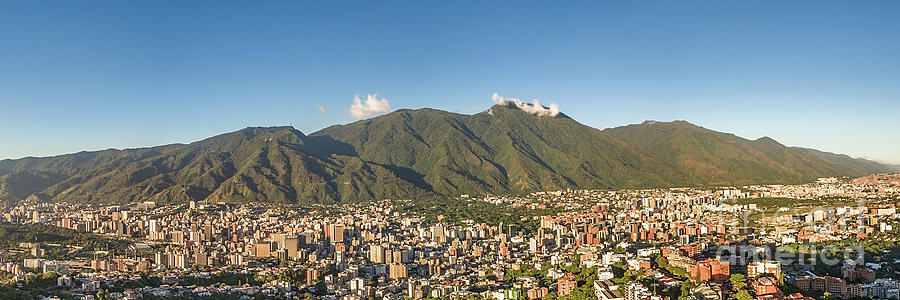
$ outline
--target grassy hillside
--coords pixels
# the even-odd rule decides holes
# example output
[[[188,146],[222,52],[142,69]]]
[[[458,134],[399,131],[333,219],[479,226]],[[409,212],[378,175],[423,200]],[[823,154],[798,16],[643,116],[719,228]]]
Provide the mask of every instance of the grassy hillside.
[[[537,116],[510,106],[497,106],[481,113],[465,115],[430,109],[404,110],[350,124],[333,126],[307,136],[291,127],[249,128],[188,144],[176,144],[149,148],[85,152],[46,158],[30,158],[0,161],[0,200],[15,201],[26,200],[113,203],[141,201],[176,202],[195,200],[242,202],[328,202],[488,193],[510,194],[566,188],[634,188],[762,183],[799,183],[825,176],[856,176],[887,171],[889,167],[871,162],[812,150],[786,147],[771,139],[748,140],[730,134],[712,131],[686,122],[648,122],[600,131],[581,124],[563,114],[555,116]]]
[[[692,183],[715,185],[761,183],[797,183],[810,181],[820,177],[831,176],[862,176],[866,172],[829,163],[808,151],[787,147],[770,138],[766,137],[755,140],[749,140],[730,134],[714,131],[682,121],[668,122],[649,122],[607,129],[603,131],[624,141],[639,151],[657,159],[688,175]]]
[[[124,202],[143,201],[176,202],[192,200],[231,201],[332,202],[342,200],[358,200],[407,196],[428,193],[395,175],[389,168],[363,161],[355,157],[320,152],[307,146],[303,134],[289,127],[249,128],[186,145],[175,145],[144,149],[87,153],[48,159],[26,159],[18,161],[4,161],[7,172],[0,176],[0,192],[12,201],[29,197],[47,201],[102,202]]]
[[[808,151],[822,159],[834,165],[849,169],[855,170],[861,173],[893,173],[900,172],[900,166],[896,165],[888,165],[860,158],[853,158],[844,154],[838,154],[812,149],[798,147],[797,149]]]

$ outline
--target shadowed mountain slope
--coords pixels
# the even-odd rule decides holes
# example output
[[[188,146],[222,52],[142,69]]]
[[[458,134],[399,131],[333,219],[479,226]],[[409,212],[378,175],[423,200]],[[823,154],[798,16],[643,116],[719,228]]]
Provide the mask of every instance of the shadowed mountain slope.
[[[84,152],[45,158],[29,158],[0,161],[0,200],[18,201],[26,200],[120,203],[139,201],[178,202],[193,200],[240,202],[335,202],[436,195],[453,196],[463,193],[517,194],[531,191],[570,188],[635,188],[762,183],[799,183],[826,176],[854,176],[891,171],[891,167],[869,161],[808,149],[786,147],[768,137],[750,141],[731,134],[712,131],[686,122],[649,122],[602,130],[583,125],[563,114],[544,116],[530,114],[511,105],[496,105],[487,111],[470,116],[432,109],[400,110],[381,116],[344,125],[331,126],[307,136],[291,127],[249,128],[188,144],[175,144],[149,148]]]

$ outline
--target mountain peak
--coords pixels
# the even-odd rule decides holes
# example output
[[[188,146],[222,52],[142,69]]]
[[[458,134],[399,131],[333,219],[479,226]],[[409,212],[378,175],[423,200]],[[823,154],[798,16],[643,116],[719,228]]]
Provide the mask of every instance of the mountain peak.
[[[763,136],[755,140],[757,142],[761,142],[778,144],[781,145],[780,143],[773,139],[767,136]]]
[[[189,144],[190,145],[201,146],[210,149],[218,149],[218,151],[225,151],[239,147],[246,144],[255,144],[260,145],[274,141],[291,144],[302,144],[306,136],[300,131],[295,129],[291,126],[275,126],[271,127],[248,127],[232,132],[222,134]]]
[[[648,120],[636,125],[673,125],[694,126],[698,126],[694,124],[684,120],[663,121],[653,120]]]
[[[241,135],[246,138],[249,139],[264,135],[275,136],[290,135],[302,137],[305,137],[305,134],[291,126],[272,126],[270,127],[247,127],[237,131],[229,133],[224,134],[221,136],[234,135]]]
[[[685,130],[709,130],[703,127],[684,120],[663,121],[653,120],[647,120],[636,124],[631,124],[605,129],[608,130],[615,130],[629,128],[633,129],[656,130],[674,130],[678,131]]]
[[[535,98],[532,103],[528,103],[516,98],[509,98],[501,96],[497,93],[492,94],[492,101],[498,104],[493,107],[504,106],[508,108],[517,109],[527,113],[539,116],[546,116],[553,117],[560,114],[559,106],[553,102],[548,107],[543,105]]]
[[[530,115],[543,118],[570,118],[565,114],[549,107],[541,106],[541,108],[537,108],[531,103],[524,103],[523,107],[514,103],[503,103],[497,104],[479,114],[486,114],[494,116],[519,114]]]

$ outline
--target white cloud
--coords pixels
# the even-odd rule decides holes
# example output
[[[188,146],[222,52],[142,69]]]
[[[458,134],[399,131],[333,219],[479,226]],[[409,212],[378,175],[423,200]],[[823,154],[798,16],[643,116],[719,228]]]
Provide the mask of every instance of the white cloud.
[[[556,116],[560,112],[558,104],[550,102],[549,107],[545,107],[535,98],[532,103],[525,103],[517,98],[508,98],[501,96],[497,93],[495,93],[491,96],[493,101],[500,105],[506,105],[513,104],[521,110],[531,114],[534,114],[540,116]]]
[[[327,112],[325,108],[323,107],[325,106],[318,106],[317,108],[320,113],[322,114],[326,114]]]
[[[349,112],[354,118],[359,119],[378,114],[384,113],[390,111],[391,107],[388,100],[383,98],[380,100],[377,99],[377,94],[368,94],[364,103],[363,103],[358,95],[354,95],[354,101],[349,110]]]

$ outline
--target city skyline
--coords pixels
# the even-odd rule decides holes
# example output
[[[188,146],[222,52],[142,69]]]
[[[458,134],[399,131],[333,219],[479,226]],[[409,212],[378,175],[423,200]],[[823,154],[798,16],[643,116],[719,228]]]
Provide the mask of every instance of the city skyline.
[[[601,129],[654,120],[682,120],[749,139],[768,136],[786,145],[812,148],[895,164],[900,163],[900,124],[894,115],[900,108],[898,98],[900,27],[891,12],[899,5],[892,2],[843,3],[819,2],[724,4],[711,2],[643,4],[578,3],[565,8],[537,2],[518,4],[496,2],[470,8],[431,3],[358,3],[349,8],[328,5],[294,4],[246,7],[226,2],[211,8],[201,3],[168,4],[95,2],[91,3],[2,3],[0,32],[13,42],[0,50],[0,90],[1,159],[53,155],[111,148],[131,148],[190,142],[249,126],[292,125],[305,133],[402,108],[431,108],[470,114],[490,108],[492,94],[558,104],[560,111],[586,125]],[[370,93],[390,105],[365,107]],[[353,110],[355,96],[363,107]]]

